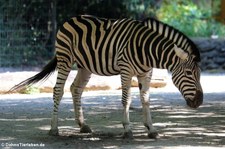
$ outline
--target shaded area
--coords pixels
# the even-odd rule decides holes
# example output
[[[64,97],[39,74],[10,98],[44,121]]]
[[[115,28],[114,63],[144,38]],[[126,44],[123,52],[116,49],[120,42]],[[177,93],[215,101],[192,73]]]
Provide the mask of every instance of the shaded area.
[[[155,127],[158,129],[160,137],[158,140],[152,140],[147,138],[147,134],[142,123],[142,111],[138,91],[132,94],[133,100],[130,115],[133,126],[134,140],[124,140],[121,138],[123,130],[121,122],[122,108],[120,101],[121,96],[119,90],[115,93],[99,92],[85,92],[83,100],[84,111],[86,120],[95,133],[91,134],[79,134],[79,129],[74,120],[73,105],[70,95],[66,95],[62,101],[60,108],[59,116],[60,136],[56,137],[48,136],[47,134],[50,127],[50,119],[53,102],[50,94],[41,95],[14,95],[10,96],[2,95],[0,101],[0,144],[33,143],[44,144],[46,148],[71,148],[76,146],[76,148],[135,148],[170,148],[182,146],[203,147],[225,147],[225,105],[224,101],[225,93],[206,93],[204,104],[197,111],[186,107],[185,102],[179,93],[155,93],[151,94],[151,105],[152,115]]]

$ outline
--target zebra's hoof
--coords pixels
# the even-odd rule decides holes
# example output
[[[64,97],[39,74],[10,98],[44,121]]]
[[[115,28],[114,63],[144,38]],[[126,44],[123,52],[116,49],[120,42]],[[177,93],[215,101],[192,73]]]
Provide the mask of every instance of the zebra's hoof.
[[[133,134],[131,130],[127,132],[124,132],[123,137],[123,139],[133,139]]]
[[[148,134],[148,138],[153,139],[157,139],[159,136],[157,132],[153,132]]]
[[[59,134],[58,129],[51,129],[48,134],[52,136],[58,136]]]
[[[80,133],[92,133],[92,131],[88,125],[83,125],[80,129]]]

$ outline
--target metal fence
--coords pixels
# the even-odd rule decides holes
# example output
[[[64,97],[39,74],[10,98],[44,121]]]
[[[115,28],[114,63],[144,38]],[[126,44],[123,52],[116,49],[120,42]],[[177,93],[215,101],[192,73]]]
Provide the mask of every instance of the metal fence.
[[[23,69],[27,67],[41,66],[45,64],[50,58],[53,54],[55,31],[54,27],[56,26],[54,22],[55,18],[55,13],[54,2],[50,0],[46,1],[30,0],[1,0],[0,3],[0,67],[3,68],[7,67],[7,68],[11,67]],[[43,9],[42,13],[40,13],[39,9]]]

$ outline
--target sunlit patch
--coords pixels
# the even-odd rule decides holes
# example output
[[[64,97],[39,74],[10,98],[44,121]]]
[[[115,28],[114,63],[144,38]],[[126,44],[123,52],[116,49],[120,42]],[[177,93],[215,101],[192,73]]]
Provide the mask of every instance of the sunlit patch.
[[[8,141],[15,140],[17,138],[11,137],[0,137],[0,141]]]
[[[73,136],[77,134],[82,135],[82,134],[78,132],[80,132],[80,128],[76,128],[72,126],[62,126],[58,127],[59,131],[59,135],[62,136]],[[87,135],[86,133],[85,135]]]
[[[170,118],[180,118],[184,119],[195,118],[206,118],[211,117],[212,118],[213,117],[220,118],[218,117],[225,118],[225,116],[223,115],[217,115],[219,114],[215,115],[216,114],[212,112],[206,113],[201,113],[199,112],[196,114],[190,112],[190,113],[183,114],[185,113],[182,114],[184,115],[178,115],[182,113],[177,112],[176,116],[174,112],[174,115],[167,116]],[[168,113],[173,114],[173,112],[169,113],[171,112]],[[188,114],[190,115],[187,115]]]
[[[192,139],[190,140],[196,139],[194,140],[200,139],[198,140],[202,139],[203,136],[199,133],[202,132],[206,131],[208,130],[204,128],[192,127],[183,127],[183,128],[179,126],[175,127],[168,127],[163,129],[162,138],[183,138],[185,135],[186,139]]]
[[[104,127],[108,128],[112,128],[110,129],[115,128],[117,129],[118,128],[122,128],[122,126],[121,122],[117,122],[118,124],[111,125],[107,126]]]
[[[155,126],[160,127],[164,127],[177,126],[179,123],[166,122],[164,123],[154,123]]]
[[[182,127],[178,128],[176,128],[172,127],[174,128],[165,128],[165,130],[173,130],[169,133],[177,133],[175,132],[180,133],[187,133],[185,132],[189,133],[192,133],[192,131],[206,131],[206,129],[205,128],[195,127],[181,128]]]
[[[38,128],[39,130],[43,130],[46,131],[50,130],[50,125],[45,125],[40,127],[35,127]]]
[[[35,118],[31,119],[29,118],[25,118],[11,119],[7,119],[1,118],[0,121],[3,121],[8,122],[6,121],[13,122],[18,122],[22,121],[20,122],[25,121],[29,122],[40,121],[49,120],[49,118]]]
[[[104,146],[105,149],[114,149],[119,147],[117,146],[112,145],[108,146]]]
[[[218,133],[210,132],[197,132],[196,134],[205,136],[216,137],[225,137],[225,132],[221,133],[216,132]]]
[[[89,138],[84,138],[81,140],[88,141],[98,141],[102,139],[95,137],[91,137]]]

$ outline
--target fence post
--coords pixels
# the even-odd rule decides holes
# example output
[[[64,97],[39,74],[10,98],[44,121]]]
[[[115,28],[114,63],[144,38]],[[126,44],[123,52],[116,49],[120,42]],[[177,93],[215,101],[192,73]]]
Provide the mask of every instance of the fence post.
[[[51,18],[52,26],[51,24],[52,29],[52,33],[51,42],[53,45],[52,46],[53,50],[51,51],[55,51],[55,46],[56,32],[57,27],[56,16],[56,1],[55,0],[51,0],[51,11],[52,13]]]

